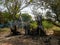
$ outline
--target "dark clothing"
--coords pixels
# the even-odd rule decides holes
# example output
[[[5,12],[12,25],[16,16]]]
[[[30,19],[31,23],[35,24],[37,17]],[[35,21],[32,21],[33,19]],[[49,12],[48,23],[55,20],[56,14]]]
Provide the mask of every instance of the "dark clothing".
[[[28,24],[24,26],[25,31],[25,35],[29,35],[30,33],[30,28],[29,24]]]
[[[37,23],[38,25],[37,30],[37,34],[41,36],[45,35],[44,29],[42,25],[42,15],[38,15],[40,16],[37,16]]]

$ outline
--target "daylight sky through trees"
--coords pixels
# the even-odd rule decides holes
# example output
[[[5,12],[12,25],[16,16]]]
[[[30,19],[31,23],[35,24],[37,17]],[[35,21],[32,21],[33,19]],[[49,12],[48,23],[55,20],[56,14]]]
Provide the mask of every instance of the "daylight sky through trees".
[[[22,10],[20,11],[23,13],[29,13],[33,18],[34,20],[34,16],[31,10],[32,10],[31,7],[32,9],[32,5],[28,6]],[[47,11],[53,12],[51,11],[53,10],[46,8],[48,9],[44,9],[46,7],[41,6],[41,8],[40,7],[38,11],[41,13],[44,13],[41,15],[45,16]],[[0,12],[2,10],[3,11],[8,10],[2,5],[4,4],[0,5]],[[51,13],[54,14],[55,16],[55,13]],[[4,2],[4,0],[1,1]],[[43,9],[41,9],[42,7]],[[45,3],[45,2],[44,1],[44,3]]]

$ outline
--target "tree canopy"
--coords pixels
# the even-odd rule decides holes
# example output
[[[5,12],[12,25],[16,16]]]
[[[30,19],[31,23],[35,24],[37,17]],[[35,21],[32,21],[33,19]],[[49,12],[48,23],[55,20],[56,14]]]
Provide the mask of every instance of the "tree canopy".
[[[53,24],[60,27],[60,26],[59,22],[60,24],[60,11],[59,13],[60,7],[60,2],[59,4],[60,0],[37,0],[39,1],[34,0],[33,5],[32,3],[33,7],[32,10],[33,14],[37,16],[38,15],[43,15],[43,10],[47,11],[46,10],[48,9],[50,11],[45,12],[47,13],[45,14],[49,16],[45,16],[49,19],[49,21],[53,22]],[[41,12],[42,10],[42,14]],[[41,10],[41,11],[40,12],[40,10]],[[59,25],[58,25],[58,24],[59,24]]]
[[[30,15],[27,13],[21,15],[23,21],[26,22],[30,22],[32,19],[31,15]]]

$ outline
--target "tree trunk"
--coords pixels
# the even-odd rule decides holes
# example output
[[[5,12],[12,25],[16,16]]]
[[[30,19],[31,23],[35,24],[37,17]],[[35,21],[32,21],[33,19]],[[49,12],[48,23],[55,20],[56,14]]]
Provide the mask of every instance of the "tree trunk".
[[[16,24],[15,26],[14,24],[13,28],[9,28],[11,29],[11,34],[14,35],[19,35],[20,34],[17,30]]]
[[[16,22],[17,24],[16,20],[15,22],[11,21],[9,22],[10,24],[10,28],[11,34],[8,36],[19,35],[21,33],[17,31],[17,29],[16,24],[17,26]]]

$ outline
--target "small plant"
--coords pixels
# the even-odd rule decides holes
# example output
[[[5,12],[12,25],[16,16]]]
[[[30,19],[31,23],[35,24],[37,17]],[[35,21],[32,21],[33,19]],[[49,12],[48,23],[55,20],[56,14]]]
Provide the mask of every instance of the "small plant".
[[[44,28],[48,29],[53,27],[53,24],[51,22],[47,21],[43,21],[42,23],[43,23]]]
[[[37,27],[38,26],[36,21],[32,21],[30,24],[30,28],[36,29]]]

